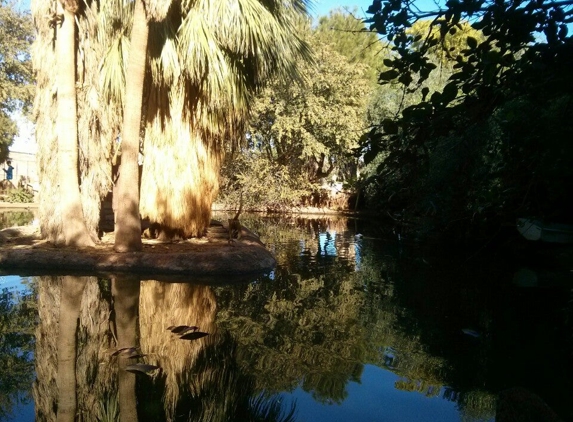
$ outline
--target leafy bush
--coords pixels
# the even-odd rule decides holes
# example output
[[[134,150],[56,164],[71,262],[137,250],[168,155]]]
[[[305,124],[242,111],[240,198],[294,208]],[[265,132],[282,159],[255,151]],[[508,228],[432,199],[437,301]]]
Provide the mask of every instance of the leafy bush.
[[[34,194],[30,190],[23,188],[19,188],[11,190],[7,193],[5,197],[5,201],[11,203],[30,203],[34,202]]]
[[[505,223],[512,224],[518,216],[533,216],[551,221],[571,222],[573,208],[566,199],[573,185],[572,124],[573,110],[571,106],[573,93],[570,74],[573,45],[567,29],[573,10],[556,1],[543,2],[523,1],[517,9],[507,2],[479,1],[449,2],[445,8],[423,11],[409,8],[407,2],[397,0],[386,2],[375,1],[369,9],[371,28],[389,38],[393,56],[383,62],[390,69],[381,73],[380,80],[390,92],[401,85],[404,95],[396,114],[378,112],[379,121],[364,139],[362,150],[366,164],[377,164],[375,173],[367,179],[370,183],[365,190],[367,202],[396,215],[411,219],[432,217],[436,227],[460,234],[487,233]],[[445,67],[449,73],[445,85],[431,85],[433,75],[441,74]],[[436,61],[436,54],[441,51],[446,60]],[[435,17],[421,26],[420,18]],[[449,39],[457,43],[446,49]],[[457,40],[450,39],[464,30]],[[414,22],[418,23],[418,31],[412,26]]]
[[[221,192],[218,201],[227,206],[237,208],[240,202],[240,196],[242,193],[244,208],[273,211],[280,211],[300,204],[301,200],[312,188],[311,184],[306,180],[302,172],[294,172],[288,167],[269,161],[261,154],[256,151],[242,153],[234,159],[227,160],[222,169]]]

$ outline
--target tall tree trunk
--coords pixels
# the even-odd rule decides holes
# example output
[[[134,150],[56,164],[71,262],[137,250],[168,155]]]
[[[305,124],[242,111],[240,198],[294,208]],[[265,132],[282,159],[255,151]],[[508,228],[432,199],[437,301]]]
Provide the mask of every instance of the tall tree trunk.
[[[80,247],[94,246],[94,241],[90,236],[85,221],[81,201],[78,173],[78,140],[77,117],[76,74],[76,28],[74,12],[63,8],[61,4],[57,1],[58,13],[63,15],[63,21],[57,35],[57,61],[58,65],[57,116],[56,126],[58,141],[58,174],[60,198],[63,219],[62,226],[65,244]]]
[[[116,319],[115,323],[117,336],[117,348],[137,347],[137,321],[139,306],[140,286],[140,282],[138,278],[130,275],[112,276],[112,293],[114,300],[114,304]],[[118,376],[119,408],[119,420],[122,422],[137,422],[136,375],[125,370],[126,366],[135,362],[123,354],[117,357],[119,369]]]
[[[117,187],[117,207],[115,242],[114,249],[118,252],[138,251],[142,249],[141,234],[141,223],[139,211],[139,173],[138,160],[142,114],[143,87],[145,74],[149,27],[144,6],[142,0],[136,0],[126,79],[126,99],[124,111],[124,119],[122,135],[122,145],[121,162]]]
[[[84,288],[87,281],[86,277],[64,276],[62,280],[60,299],[59,329],[57,351],[57,368],[56,383],[58,391],[57,422],[74,422],[77,411],[76,388],[77,381],[76,378],[76,354],[77,346],[76,333],[79,315],[80,315],[80,306]]]

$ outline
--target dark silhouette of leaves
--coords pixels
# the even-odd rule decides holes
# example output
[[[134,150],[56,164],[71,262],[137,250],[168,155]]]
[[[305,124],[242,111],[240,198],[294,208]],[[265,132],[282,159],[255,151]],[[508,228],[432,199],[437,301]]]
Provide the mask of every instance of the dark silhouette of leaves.
[[[134,364],[126,366],[125,370],[132,373],[139,373],[148,374],[158,369],[159,369],[159,367],[154,365],[149,364],[137,363],[138,364]]]
[[[120,355],[130,355],[137,351],[135,347],[125,347],[123,348],[118,349],[110,355],[112,356],[112,357]]]
[[[181,334],[185,333],[189,331],[196,331],[200,328],[196,326],[191,326],[182,325],[178,326],[172,326],[168,327],[168,330],[175,334]]]
[[[180,338],[180,339],[187,340],[194,340],[199,339],[208,335],[208,333],[196,331],[182,335]]]

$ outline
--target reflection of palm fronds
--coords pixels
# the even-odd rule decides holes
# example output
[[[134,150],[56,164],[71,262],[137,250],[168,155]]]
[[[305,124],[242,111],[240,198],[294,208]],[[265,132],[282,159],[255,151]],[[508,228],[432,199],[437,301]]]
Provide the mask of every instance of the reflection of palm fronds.
[[[105,364],[110,361],[105,351],[110,347],[109,317],[110,313],[110,303],[102,298],[102,292],[95,277],[88,277],[82,297],[79,325],[77,332],[77,369],[76,373],[78,406],[78,415],[92,415],[100,406],[102,397],[114,395],[114,382],[116,371],[114,366]],[[39,324],[36,329],[36,347],[35,358],[37,379],[33,386],[33,391],[37,420],[56,421],[54,410],[57,399],[56,376],[57,366],[57,346],[59,327],[59,314],[61,291],[61,277],[37,277]]]
[[[113,343],[109,324],[111,309],[111,303],[105,299],[97,278],[89,277],[86,282],[82,297],[81,307],[77,337],[77,386],[78,408],[81,412],[91,414],[93,410],[97,408],[103,397],[115,395],[116,389],[115,381],[116,377],[116,366],[112,365],[107,352]]]
[[[57,277],[37,277],[38,293],[38,315],[40,323],[36,329],[36,349],[35,354],[36,374],[37,378],[33,385],[33,393],[37,420],[55,421],[54,406],[57,400],[56,374],[57,368],[57,336],[53,334],[58,332],[58,328],[60,293],[59,285]]]
[[[239,370],[236,360],[236,344],[228,333],[218,334],[212,338],[213,342],[207,347],[199,352],[192,368],[181,375],[182,399],[179,403],[179,408],[194,409],[193,421],[211,420],[215,421],[229,420],[231,415],[235,415],[247,398],[252,389],[252,383],[250,379],[244,377]],[[238,416],[237,420],[244,420]]]
[[[278,396],[274,396],[263,393],[257,394],[253,378],[245,374],[239,366],[237,360],[237,344],[230,332],[215,335],[211,344],[200,351],[192,368],[181,376],[181,393],[177,406],[177,414],[189,414],[189,422],[239,420],[257,422],[294,421],[295,403],[291,405],[290,409],[284,413]]]
[[[213,341],[216,331],[214,323],[216,307],[215,297],[209,287],[181,283],[173,284],[154,281],[141,282],[140,305],[140,328],[141,338],[140,345],[143,353],[156,357],[157,361],[152,362],[162,367],[165,385],[164,401],[167,415],[173,415],[181,393],[182,378],[193,366],[199,352]],[[208,337],[192,341],[181,340],[167,329],[170,325],[197,325],[201,331],[211,333]]]
[[[278,401],[272,398],[251,398],[256,394],[254,380],[245,375],[237,363],[237,343],[228,332],[220,333],[215,325],[216,302],[211,287],[184,284],[171,284],[152,281],[143,283],[140,298],[140,318],[141,348],[146,353],[157,357],[157,365],[161,366],[163,372],[152,379],[153,385],[146,389],[156,391],[149,396],[149,401],[157,400],[161,397],[167,419],[176,419],[176,415],[185,415],[187,421],[215,421],[232,420],[259,421],[264,415],[278,419],[264,419],[282,421],[283,414]],[[166,327],[182,324],[196,325],[203,331],[210,333],[206,338],[190,341],[182,340]],[[294,408],[285,413],[285,421],[293,420]]]

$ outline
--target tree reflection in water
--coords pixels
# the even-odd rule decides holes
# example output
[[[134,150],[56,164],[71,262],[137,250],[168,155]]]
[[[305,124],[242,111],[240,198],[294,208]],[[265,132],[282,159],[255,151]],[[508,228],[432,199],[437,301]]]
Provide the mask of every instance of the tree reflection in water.
[[[283,409],[276,398],[254,389],[255,384],[252,378],[243,374],[236,360],[236,340],[228,333],[220,333],[215,323],[216,299],[210,287],[183,283],[172,284],[153,281],[142,282],[130,276],[116,276],[109,280],[98,280],[92,277],[42,277],[39,281],[40,324],[37,329],[36,370],[38,376],[34,390],[37,419],[50,421],[87,420],[112,420],[131,421],[140,420],[172,420],[193,421],[216,420],[250,420],[283,421],[294,420],[294,407]],[[120,348],[137,348],[145,356],[135,358],[159,366],[161,370],[146,375],[130,373],[124,369],[135,361],[126,353],[116,353]],[[166,329],[169,325],[195,324],[210,335],[198,340],[183,340]]]
[[[81,300],[84,288],[87,281],[85,277],[66,276],[61,278],[60,304],[59,309],[57,345],[57,364],[56,377],[57,399],[56,401],[57,407],[56,413],[58,422],[74,422],[77,408],[76,393],[76,332],[80,311]]]
[[[296,412],[284,393],[302,390],[324,405],[348,403],[350,386],[366,377],[366,369],[376,366],[392,373],[391,391],[412,392],[414,396],[452,404],[460,418],[491,421],[495,414],[497,392],[533,374],[540,383],[557,373],[559,363],[538,369],[521,365],[517,347],[530,337],[537,350],[549,343],[533,341],[538,338],[558,341],[556,331],[543,330],[532,334],[530,327],[561,302],[548,295],[546,305],[540,306],[540,291],[492,290],[484,285],[490,276],[500,284],[499,265],[455,267],[447,254],[437,250],[422,251],[359,223],[340,219],[293,219],[249,220],[245,215],[245,224],[257,231],[277,257],[278,265],[273,273],[249,283],[230,285],[128,280],[118,277],[109,280],[86,278],[75,336],[76,417],[81,420],[167,420],[180,421],[229,420],[295,420]],[[77,294],[70,288],[61,289],[68,281],[55,277],[44,277],[37,280],[40,323],[36,330],[36,380],[34,391],[37,420],[56,421],[58,405],[57,380],[70,378],[56,372],[63,364],[64,351],[58,356],[58,348],[71,343],[59,343],[59,319],[68,318],[67,340],[73,339],[72,317],[77,314]],[[209,335],[197,340],[183,340],[166,328],[179,325],[196,326]],[[124,371],[126,364],[138,362],[156,365],[161,369],[146,374],[134,374]],[[136,359],[110,356],[120,347],[136,347],[146,356]],[[568,375],[564,371],[554,386],[547,387],[547,391],[567,393],[564,383]],[[529,298],[543,311],[527,317],[531,307],[522,299]],[[515,330],[525,314],[530,325]],[[505,353],[509,346],[513,348],[517,360]],[[552,396],[535,390],[544,400]]]
[[[36,286],[33,282],[28,285],[29,290],[12,287],[7,287],[2,283],[0,293],[0,420],[7,419],[14,410],[20,406],[28,404],[31,399],[31,386],[33,379],[33,361],[34,339],[33,333],[37,320],[37,312],[35,300],[35,290]]]

